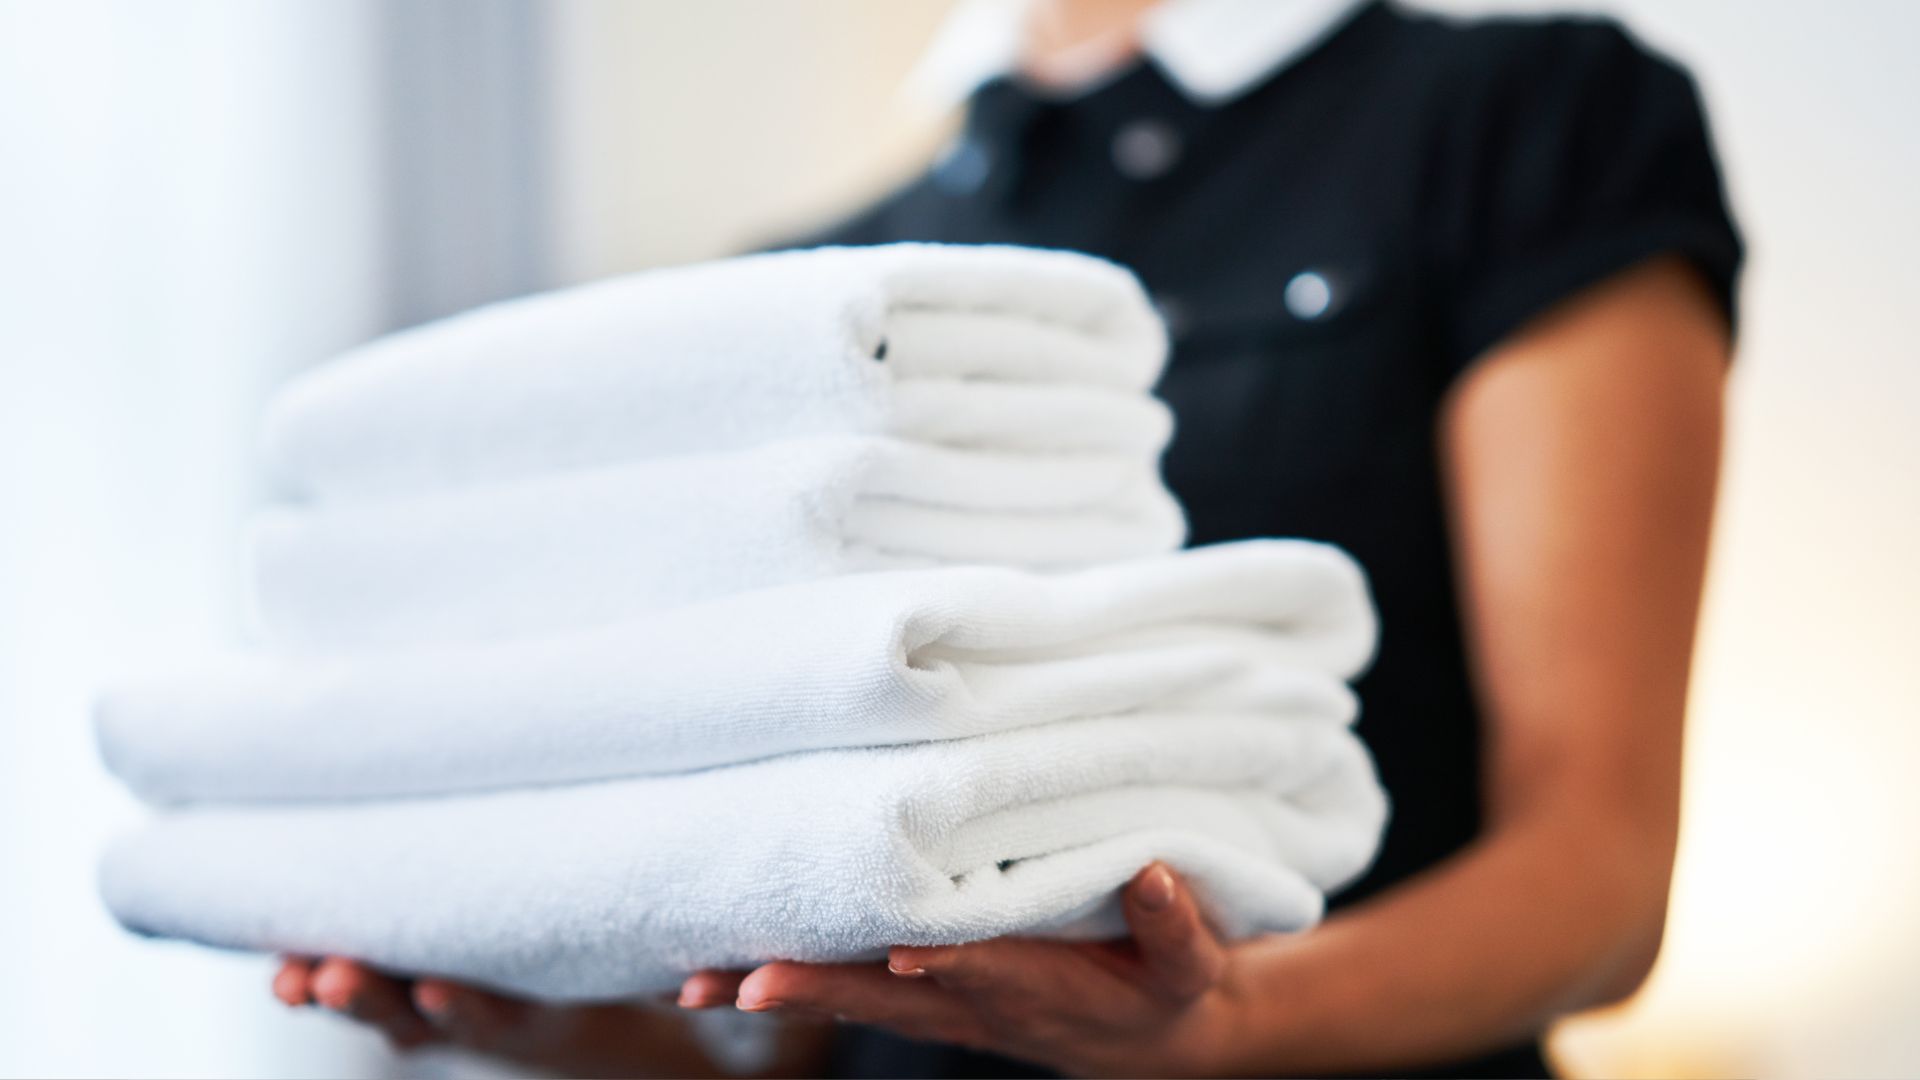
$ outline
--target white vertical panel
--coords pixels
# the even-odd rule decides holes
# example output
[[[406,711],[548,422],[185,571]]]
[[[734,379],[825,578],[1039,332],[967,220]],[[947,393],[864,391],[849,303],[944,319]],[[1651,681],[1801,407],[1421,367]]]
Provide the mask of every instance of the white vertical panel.
[[[292,1019],[266,995],[267,963],[136,941],[114,928],[94,897],[92,863],[102,840],[136,814],[95,764],[86,711],[93,691],[115,671],[169,660],[232,639],[237,632],[235,528],[251,489],[251,424],[263,390],[276,374],[367,333],[378,308],[365,4],[239,0],[8,0],[0,5],[0,484],[0,951],[10,975],[0,981],[0,1073],[36,1075],[353,1075],[379,1068],[370,1040],[312,1018]]]
[[[381,64],[371,89],[381,102],[375,121],[383,161],[379,185],[386,207],[378,227],[390,257],[385,301],[390,326],[406,326],[547,286],[552,229],[549,172],[550,82],[548,38],[549,7],[535,0],[409,0],[379,5],[372,31]]]
[[[854,206],[918,164],[939,132],[939,119],[917,113],[896,99],[895,89],[947,7],[947,0],[811,0],[807,3],[767,3],[760,0],[556,0],[554,38],[556,268],[560,279],[577,281],[640,267],[711,257],[779,239],[803,220]]]

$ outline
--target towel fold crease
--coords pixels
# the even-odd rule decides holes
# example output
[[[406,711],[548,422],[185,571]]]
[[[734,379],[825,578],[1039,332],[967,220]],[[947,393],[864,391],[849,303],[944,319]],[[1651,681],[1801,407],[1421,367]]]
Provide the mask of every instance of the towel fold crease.
[[[614,620],[650,610],[759,588],[871,570],[965,562],[1056,569],[1145,556],[1177,548],[1185,530],[1181,510],[1148,469],[1100,456],[1056,457],[1034,465],[1011,455],[942,449],[884,439],[809,439],[728,453],[663,459],[408,500],[280,510],[261,517],[250,536],[257,609],[262,625],[277,640],[320,649],[520,636]]]
[[[100,700],[95,719],[104,759],[134,791],[160,802],[310,800],[434,793],[681,771],[804,750],[949,739],[1061,720],[1172,706],[1269,714],[1290,721],[1345,723],[1356,709],[1346,681],[1367,662],[1374,621],[1360,570],[1338,549],[1299,541],[1251,541],[1053,576],[986,567],[954,567],[849,576],[726,597],[608,626],[527,641],[396,651],[371,656],[250,660],[149,685],[132,684]]]

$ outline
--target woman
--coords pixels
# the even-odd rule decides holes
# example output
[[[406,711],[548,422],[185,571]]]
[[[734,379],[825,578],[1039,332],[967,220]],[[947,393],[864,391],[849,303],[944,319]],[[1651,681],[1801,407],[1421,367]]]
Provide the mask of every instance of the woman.
[[[1227,945],[1214,938],[1183,885],[1163,867],[1148,867],[1127,889],[1132,941],[1099,947],[1015,940],[894,951],[887,965],[774,965],[689,979],[680,1002],[797,1016],[775,1070],[976,1075],[1033,1065],[1076,1073],[1339,1073],[1542,1075],[1536,1038],[1555,1015],[1623,998],[1642,981],[1657,951],[1675,841],[1683,704],[1715,482],[1739,245],[1690,81],[1607,22],[1449,22],[1383,4],[1292,0],[1044,0],[1025,7],[973,8],[934,57],[932,81],[972,92],[965,135],[928,175],[818,240],[1004,242],[1089,250],[1133,266],[1161,301],[1177,346],[1161,391],[1180,421],[1165,473],[1190,513],[1193,543],[1292,534],[1340,543],[1370,568],[1384,627],[1378,662],[1360,686],[1366,737],[1397,809],[1379,862],[1315,932]],[[406,1043],[445,1038],[557,1069],[690,1074],[714,1068],[672,1015],[628,1008],[550,1010],[427,979],[410,985],[339,960],[288,962],[275,986],[285,1001],[343,1008]]]

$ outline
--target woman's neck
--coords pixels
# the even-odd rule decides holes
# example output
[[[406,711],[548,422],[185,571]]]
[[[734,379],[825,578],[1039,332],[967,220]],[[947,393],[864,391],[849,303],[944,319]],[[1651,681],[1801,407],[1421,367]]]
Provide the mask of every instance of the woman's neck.
[[[1159,0],[1036,0],[1030,8],[1021,58],[1022,73],[1033,82],[1047,87],[1070,88],[1086,85],[1122,65],[1139,52],[1139,22]]]

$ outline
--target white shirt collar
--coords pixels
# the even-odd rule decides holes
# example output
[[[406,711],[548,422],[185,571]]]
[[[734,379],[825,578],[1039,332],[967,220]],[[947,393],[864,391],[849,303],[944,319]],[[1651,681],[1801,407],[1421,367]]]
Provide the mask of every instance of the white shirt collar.
[[[1318,43],[1363,0],[1161,0],[1143,19],[1140,29],[1141,50],[1190,100],[1207,105],[1223,103],[1247,91]],[[1018,64],[1030,0],[964,0],[947,19],[907,81],[906,92],[914,98],[941,107],[956,106],[987,80],[1014,72]]]

